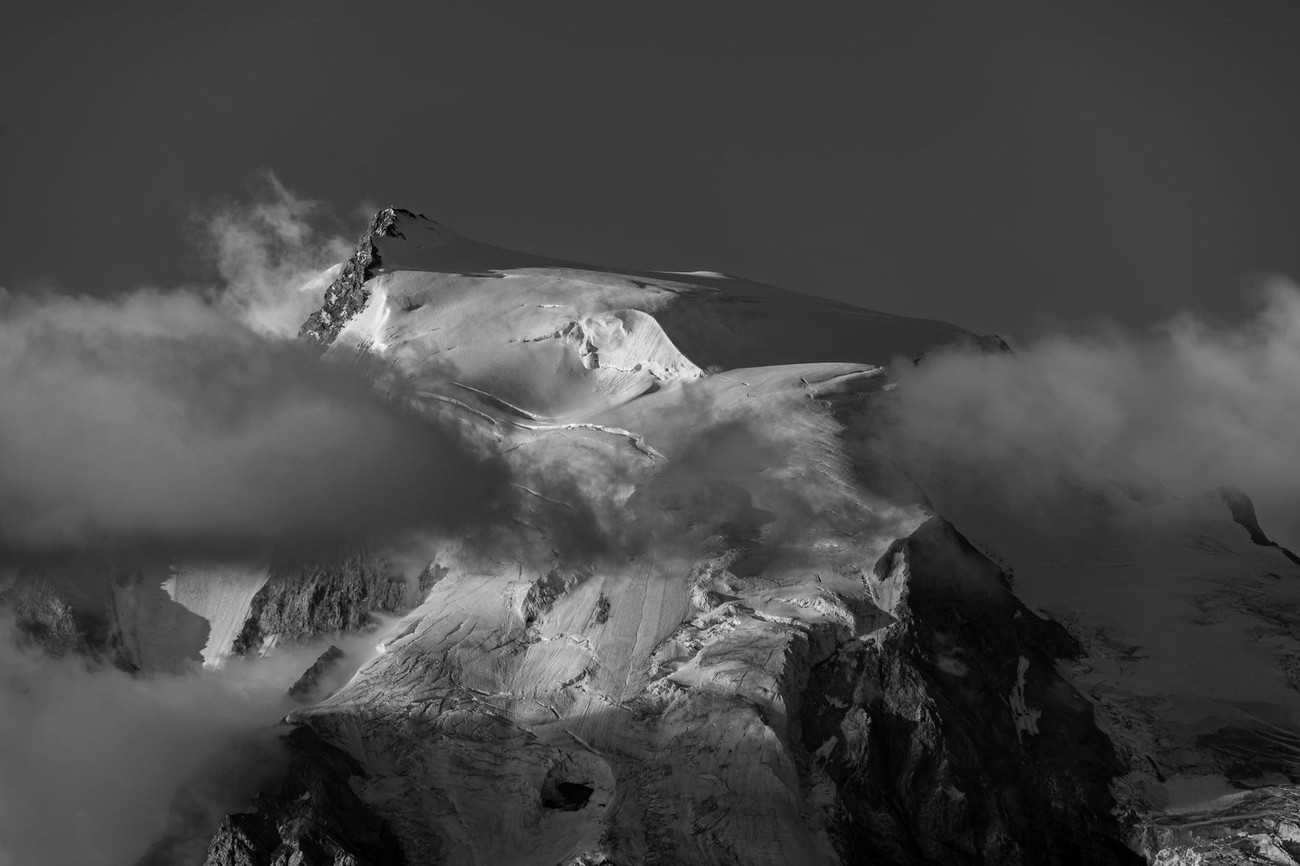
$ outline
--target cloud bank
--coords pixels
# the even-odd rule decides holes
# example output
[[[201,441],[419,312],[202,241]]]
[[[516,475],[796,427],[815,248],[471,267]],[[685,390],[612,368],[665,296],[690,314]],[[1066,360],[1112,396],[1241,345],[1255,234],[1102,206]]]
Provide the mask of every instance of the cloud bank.
[[[284,648],[266,659],[232,660],[224,669],[196,674],[132,675],[73,656],[54,659],[34,648],[20,649],[11,642],[10,621],[0,619],[0,813],[0,866],[118,866],[133,863],[151,847],[163,850],[150,861],[175,865],[203,862],[208,841],[225,813],[243,810],[260,784],[284,766],[275,723],[294,705],[285,692],[327,643]],[[374,655],[374,633],[332,638],[345,649],[349,672]]]
[[[1089,336],[1049,336],[1007,355],[951,350],[926,357],[919,365],[899,362],[892,371],[899,386],[888,401],[885,437],[889,447],[916,460],[939,458],[953,462],[959,473],[991,483],[990,494],[1007,500],[1042,503],[1065,485],[1078,484],[1081,466],[1097,467],[1132,480],[1146,471],[1176,495],[1195,495],[1223,484],[1241,488],[1256,500],[1265,529],[1284,544],[1300,541],[1300,289],[1275,279],[1256,290],[1254,315],[1241,325],[1214,325],[1184,314],[1146,335],[1126,334],[1114,329]]]
[[[347,254],[340,241],[318,238],[305,221],[314,209],[270,178],[265,196],[252,204],[222,206],[201,225],[223,285],[137,292],[112,298],[68,295],[0,296],[0,539],[0,549],[55,549],[156,543],[166,545],[257,545],[289,536],[323,536],[443,523],[461,518],[490,496],[498,481],[494,472],[475,461],[450,432],[405,413],[346,365],[328,363],[292,337],[329,282],[330,262]]]
[[[228,201],[195,216],[196,235],[199,245],[225,284],[219,296],[224,305],[255,331],[268,335],[294,337],[310,313],[319,308],[323,293],[352,252],[352,244],[340,236],[322,235],[310,222],[324,210],[318,202],[296,196],[271,173],[264,175],[264,193],[250,201]]]

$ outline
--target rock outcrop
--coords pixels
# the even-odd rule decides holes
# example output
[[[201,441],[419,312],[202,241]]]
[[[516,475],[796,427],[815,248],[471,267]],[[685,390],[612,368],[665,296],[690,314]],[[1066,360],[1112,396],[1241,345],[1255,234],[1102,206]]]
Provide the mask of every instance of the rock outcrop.
[[[306,701],[320,696],[322,681],[328,674],[336,668],[338,663],[345,655],[343,650],[331,644],[288,690],[288,695],[300,701]]]
[[[110,568],[101,563],[50,562],[20,570],[11,586],[0,594],[0,606],[11,614],[19,642],[35,645],[51,656],[77,655],[89,661],[109,664],[126,671],[150,673],[183,669],[195,662],[207,636],[207,622],[170,599],[161,587],[157,569],[132,569]]]
[[[357,764],[341,751],[323,742],[308,729],[296,727],[284,739],[291,758],[282,778],[257,797],[248,811],[227,816],[208,848],[206,866],[393,866],[407,864],[390,830],[356,794],[350,782],[362,773]]]
[[[300,330],[300,338],[324,347],[330,345],[349,320],[365,307],[369,294],[365,285],[377,272],[381,263],[375,240],[387,236],[401,236],[397,224],[399,217],[416,218],[415,214],[404,210],[387,208],[376,213],[358,243],[356,250],[326,291],[321,309],[311,314]]]
[[[244,624],[234,640],[232,650],[236,656],[266,649],[280,641],[303,641],[317,636],[357,630],[372,624],[371,613],[375,611],[392,613],[411,606],[413,589],[404,578],[390,571],[381,554],[366,546],[354,546],[341,551],[322,554],[298,551],[281,551],[273,557],[267,581],[253,597]]]
[[[38,646],[51,656],[60,657],[68,654],[97,655],[107,649],[110,633],[107,618],[90,611],[77,611],[67,597],[47,581],[39,577],[22,580],[15,586],[0,594],[0,605],[4,605],[14,616],[14,626],[21,641]]]
[[[1247,531],[1252,542],[1258,545],[1275,548],[1293,563],[1300,566],[1300,556],[1271,540],[1264,532],[1258,521],[1254,504],[1244,492],[1232,487],[1223,486],[1216,489],[1213,493],[1223,499],[1227,505],[1234,520]]]
[[[816,771],[833,783],[839,807],[833,830],[843,863],[1142,863],[1123,843],[1108,785],[1123,770],[1107,738],[1097,728],[1089,702],[1056,672],[1056,660],[1081,652],[1060,625],[1032,614],[1012,593],[1005,575],[941,518],[933,518],[911,535],[894,544],[876,564],[873,579],[892,600],[887,610],[895,620],[876,641],[850,643],[813,669],[803,710],[803,741]]]

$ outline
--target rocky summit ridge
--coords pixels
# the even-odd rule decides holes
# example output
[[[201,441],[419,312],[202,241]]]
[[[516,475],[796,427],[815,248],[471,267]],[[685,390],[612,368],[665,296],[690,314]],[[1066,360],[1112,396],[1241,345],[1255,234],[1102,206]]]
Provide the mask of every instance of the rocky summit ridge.
[[[381,262],[375,241],[384,237],[402,237],[397,225],[399,218],[413,219],[422,218],[407,210],[389,207],[378,211],[372,218],[366,231],[359,240],[353,254],[343,265],[339,274],[326,290],[321,308],[310,315],[299,331],[299,338],[327,347],[335,338],[344,325],[365,306],[368,296],[365,285],[378,272]]]

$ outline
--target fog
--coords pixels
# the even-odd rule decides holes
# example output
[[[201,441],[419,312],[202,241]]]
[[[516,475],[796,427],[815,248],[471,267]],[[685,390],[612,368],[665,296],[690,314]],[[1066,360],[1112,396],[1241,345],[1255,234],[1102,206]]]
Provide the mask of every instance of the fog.
[[[353,242],[341,237],[321,234],[313,225],[313,219],[324,214],[321,203],[299,197],[285,187],[272,173],[264,174],[262,194],[248,201],[226,201],[195,213],[193,228],[196,242],[221,279],[220,298],[244,323],[264,334],[294,337],[309,314],[319,307],[322,294],[352,252]]]
[[[1186,313],[1145,334],[1100,327],[1090,334],[1047,336],[1008,354],[957,350],[928,355],[918,364],[899,362],[892,372],[898,386],[888,400],[888,445],[913,460],[945,459],[966,476],[980,479],[988,497],[1025,505],[1042,505],[1066,487],[1080,483],[1081,472],[1104,473],[1114,482],[1141,482],[1147,472],[1174,495],[1195,495],[1225,484],[1241,488],[1256,501],[1264,530],[1282,544],[1300,546],[1300,289],[1276,278],[1250,292],[1251,315],[1239,324],[1210,323]]]
[[[469,457],[454,435],[404,411],[379,394],[352,365],[321,362],[317,352],[294,338],[307,310],[319,304],[334,260],[347,253],[337,240],[319,240],[304,220],[313,209],[270,178],[263,198],[246,205],[225,204],[200,221],[200,234],[223,281],[212,286],[141,290],[111,298],[56,293],[0,295],[0,497],[0,549],[129,547],[133,544],[255,546],[290,535],[331,536],[465,519],[500,483],[495,471]]]
[[[416,527],[443,529],[473,521],[506,483],[503,469],[471,455],[455,433],[385,397],[371,380],[383,370],[333,361],[295,338],[352,245],[312,229],[321,206],[295,196],[269,174],[254,200],[220,203],[195,214],[192,231],[213,275],[209,282],[167,288],[149,287],[114,296],[50,290],[0,291],[0,587],[24,569],[67,560],[129,564],[159,556],[262,555],[272,547],[325,539],[336,545]],[[75,654],[53,659],[15,641],[8,617],[0,617],[0,866],[130,864],[163,836],[168,839],[164,862],[197,862],[223,813],[243,809],[259,783],[281,763],[273,727],[291,706],[284,693],[325,645],[282,649],[265,659],[231,661],[223,670],[131,674]],[[349,636],[353,668],[375,635]],[[103,581],[107,566],[85,571]]]
[[[285,692],[329,641],[282,649],[265,659],[230,661],[222,670],[136,676],[74,656],[53,659],[34,647],[20,648],[13,642],[8,618],[0,620],[0,866],[115,866],[133,862],[167,835],[172,865],[199,861],[223,814],[244,809],[257,787],[283,764],[274,726],[294,704]],[[332,639],[348,652],[342,663],[350,671],[373,654],[378,632]]]

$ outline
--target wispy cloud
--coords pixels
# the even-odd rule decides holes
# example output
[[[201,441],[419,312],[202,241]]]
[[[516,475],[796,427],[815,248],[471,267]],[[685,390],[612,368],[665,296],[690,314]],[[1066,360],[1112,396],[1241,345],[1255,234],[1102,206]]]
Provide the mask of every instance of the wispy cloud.
[[[1112,330],[1085,336],[1049,336],[1009,354],[950,352],[928,356],[921,364],[899,363],[893,371],[899,385],[888,403],[890,425],[886,429],[891,447],[918,458],[923,454],[954,461],[960,472],[990,484],[989,496],[1042,501],[1067,483],[1077,483],[1080,467],[1121,467],[1148,472],[1177,495],[1196,494],[1226,483],[1244,489],[1261,504],[1261,519],[1285,536],[1300,529],[1300,289],[1277,278],[1256,290],[1254,316],[1239,325],[1214,325],[1185,313],[1147,335]]]
[[[296,196],[270,172],[263,175],[264,187],[261,195],[249,201],[229,201],[195,214],[199,242],[223,281],[221,299],[252,329],[270,335],[295,336],[306,317],[320,305],[321,296],[352,251],[349,241],[339,236],[322,234],[311,221],[323,211],[321,203]]]
[[[234,660],[220,671],[186,674],[132,675],[73,656],[53,659],[34,649],[20,649],[10,640],[10,621],[0,615],[0,844],[0,866],[113,866],[134,862],[152,845],[163,844],[169,866],[203,862],[207,841],[225,813],[243,810],[259,785],[284,766],[273,726],[294,705],[285,692],[325,645],[281,648],[275,655],[255,660]],[[356,635],[340,641],[353,668],[374,654],[375,635]]]
[[[205,288],[150,289],[110,298],[50,293],[0,296],[0,489],[0,548],[45,548],[192,542],[262,544],[287,535],[330,535],[455,521],[492,493],[498,474],[469,456],[452,433],[395,405],[344,364],[323,363],[313,350],[290,337],[318,299],[329,262],[347,254],[336,240],[319,240],[308,221],[316,206],[296,197],[270,177],[264,196],[250,203],[221,205],[204,223],[222,284]]]

